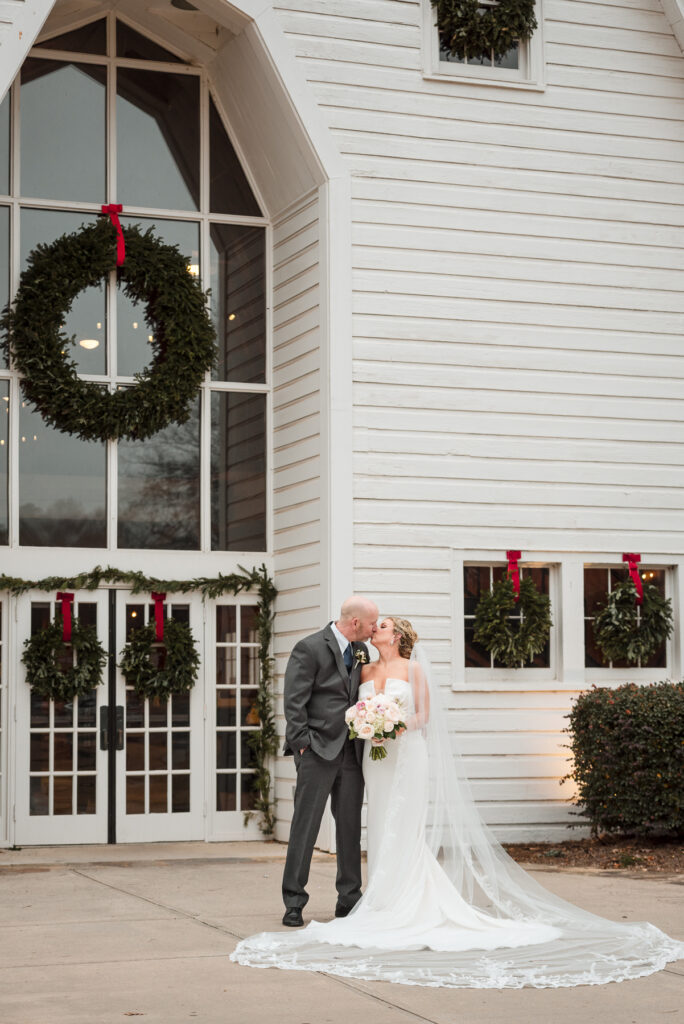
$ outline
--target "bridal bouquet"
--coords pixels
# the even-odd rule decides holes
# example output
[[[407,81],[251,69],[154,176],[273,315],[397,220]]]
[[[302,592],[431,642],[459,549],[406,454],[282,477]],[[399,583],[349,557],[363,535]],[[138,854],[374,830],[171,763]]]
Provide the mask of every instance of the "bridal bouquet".
[[[377,694],[367,699],[359,701],[345,712],[345,720],[349,728],[349,735],[351,739],[371,740],[370,756],[371,760],[379,760],[388,756],[384,745],[386,740],[396,738],[400,731],[406,728],[403,718],[405,710],[401,702],[386,697],[382,694]]]

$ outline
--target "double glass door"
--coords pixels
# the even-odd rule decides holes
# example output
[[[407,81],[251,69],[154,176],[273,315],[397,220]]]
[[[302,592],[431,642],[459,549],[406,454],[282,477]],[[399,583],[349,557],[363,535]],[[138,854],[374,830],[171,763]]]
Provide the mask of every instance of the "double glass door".
[[[19,844],[65,844],[203,839],[206,802],[204,795],[204,656],[197,683],[189,693],[172,697],[168,702],[140,698],[124,679],[117,665],[124,645],[132,630],[154,619],[154,605],[143,597],[120,591],[80,592],[74,595],[73,614],[83,624],[95,625],[100,641],[110,655],[101,683],[90,695],[67,701],[45,700],[20,681],[17,690],[15,842]],[[55,597],[33,591],[17,600],[17,634],[19,642],[50,623],[58,609]],[[203,656],[204,617],[201,599],[196,595],[180,595],[166,601],[165,614],[190,625],[196,642]]]

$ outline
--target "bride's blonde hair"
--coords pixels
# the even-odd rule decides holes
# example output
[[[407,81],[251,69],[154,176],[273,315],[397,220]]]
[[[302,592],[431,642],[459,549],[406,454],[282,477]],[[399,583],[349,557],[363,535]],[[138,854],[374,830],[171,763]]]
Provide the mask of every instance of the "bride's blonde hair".
[[[410,658],[413,647],[419,638],[415,630],[408,619],[392,616],[387,616],[393,621],[395,633],[399,635],[399,656],[406,658]]]

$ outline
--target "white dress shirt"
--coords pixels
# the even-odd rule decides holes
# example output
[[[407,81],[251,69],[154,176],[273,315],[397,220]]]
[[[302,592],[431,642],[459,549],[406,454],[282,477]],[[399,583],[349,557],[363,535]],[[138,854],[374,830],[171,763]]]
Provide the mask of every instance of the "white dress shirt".
[[[331,627],[340,648],[340,650],[343,656],[346,649],[350,642],[339,630],[334,622],[332,622]]]

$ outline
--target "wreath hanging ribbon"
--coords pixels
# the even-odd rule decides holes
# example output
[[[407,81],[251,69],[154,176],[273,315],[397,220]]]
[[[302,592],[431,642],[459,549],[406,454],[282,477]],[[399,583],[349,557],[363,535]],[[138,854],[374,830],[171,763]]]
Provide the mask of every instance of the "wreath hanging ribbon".
[[[74,598],[74,593],[62,592],[57,592],[56,597],[57,601],[61,602],[61,610],[63,625],[62,639],[66,643],[70,642],[72,637],[72,612],[71,608]]]
[[[125,259],[125,241],[121,224],[118,216],[123,210],[122,204],[109,204],[101,206],[101,213],[109,215],[111,222],[117,233],[117,266],[123,266]]]
[[[521,551],[510,550],[505,553],[508,561],[507,572],[512,581],[515,597],[515,601],[518,602],[520,593],[520,575],[518,563],[521,557]]]
[[[155,614],[155,626],[156,640],[163,643],[164,637],[164,609],[163,607],[166,596],[166,592],[152,592],[151,596],[155,604],[154,612]]]
[[[637,553],[623,553],[622,560],[628,562],[628,570],[637,592],[636,605],[643,605],[644,595],[643,584],[637,568],[638,563],[641,561],[641,555]]]

